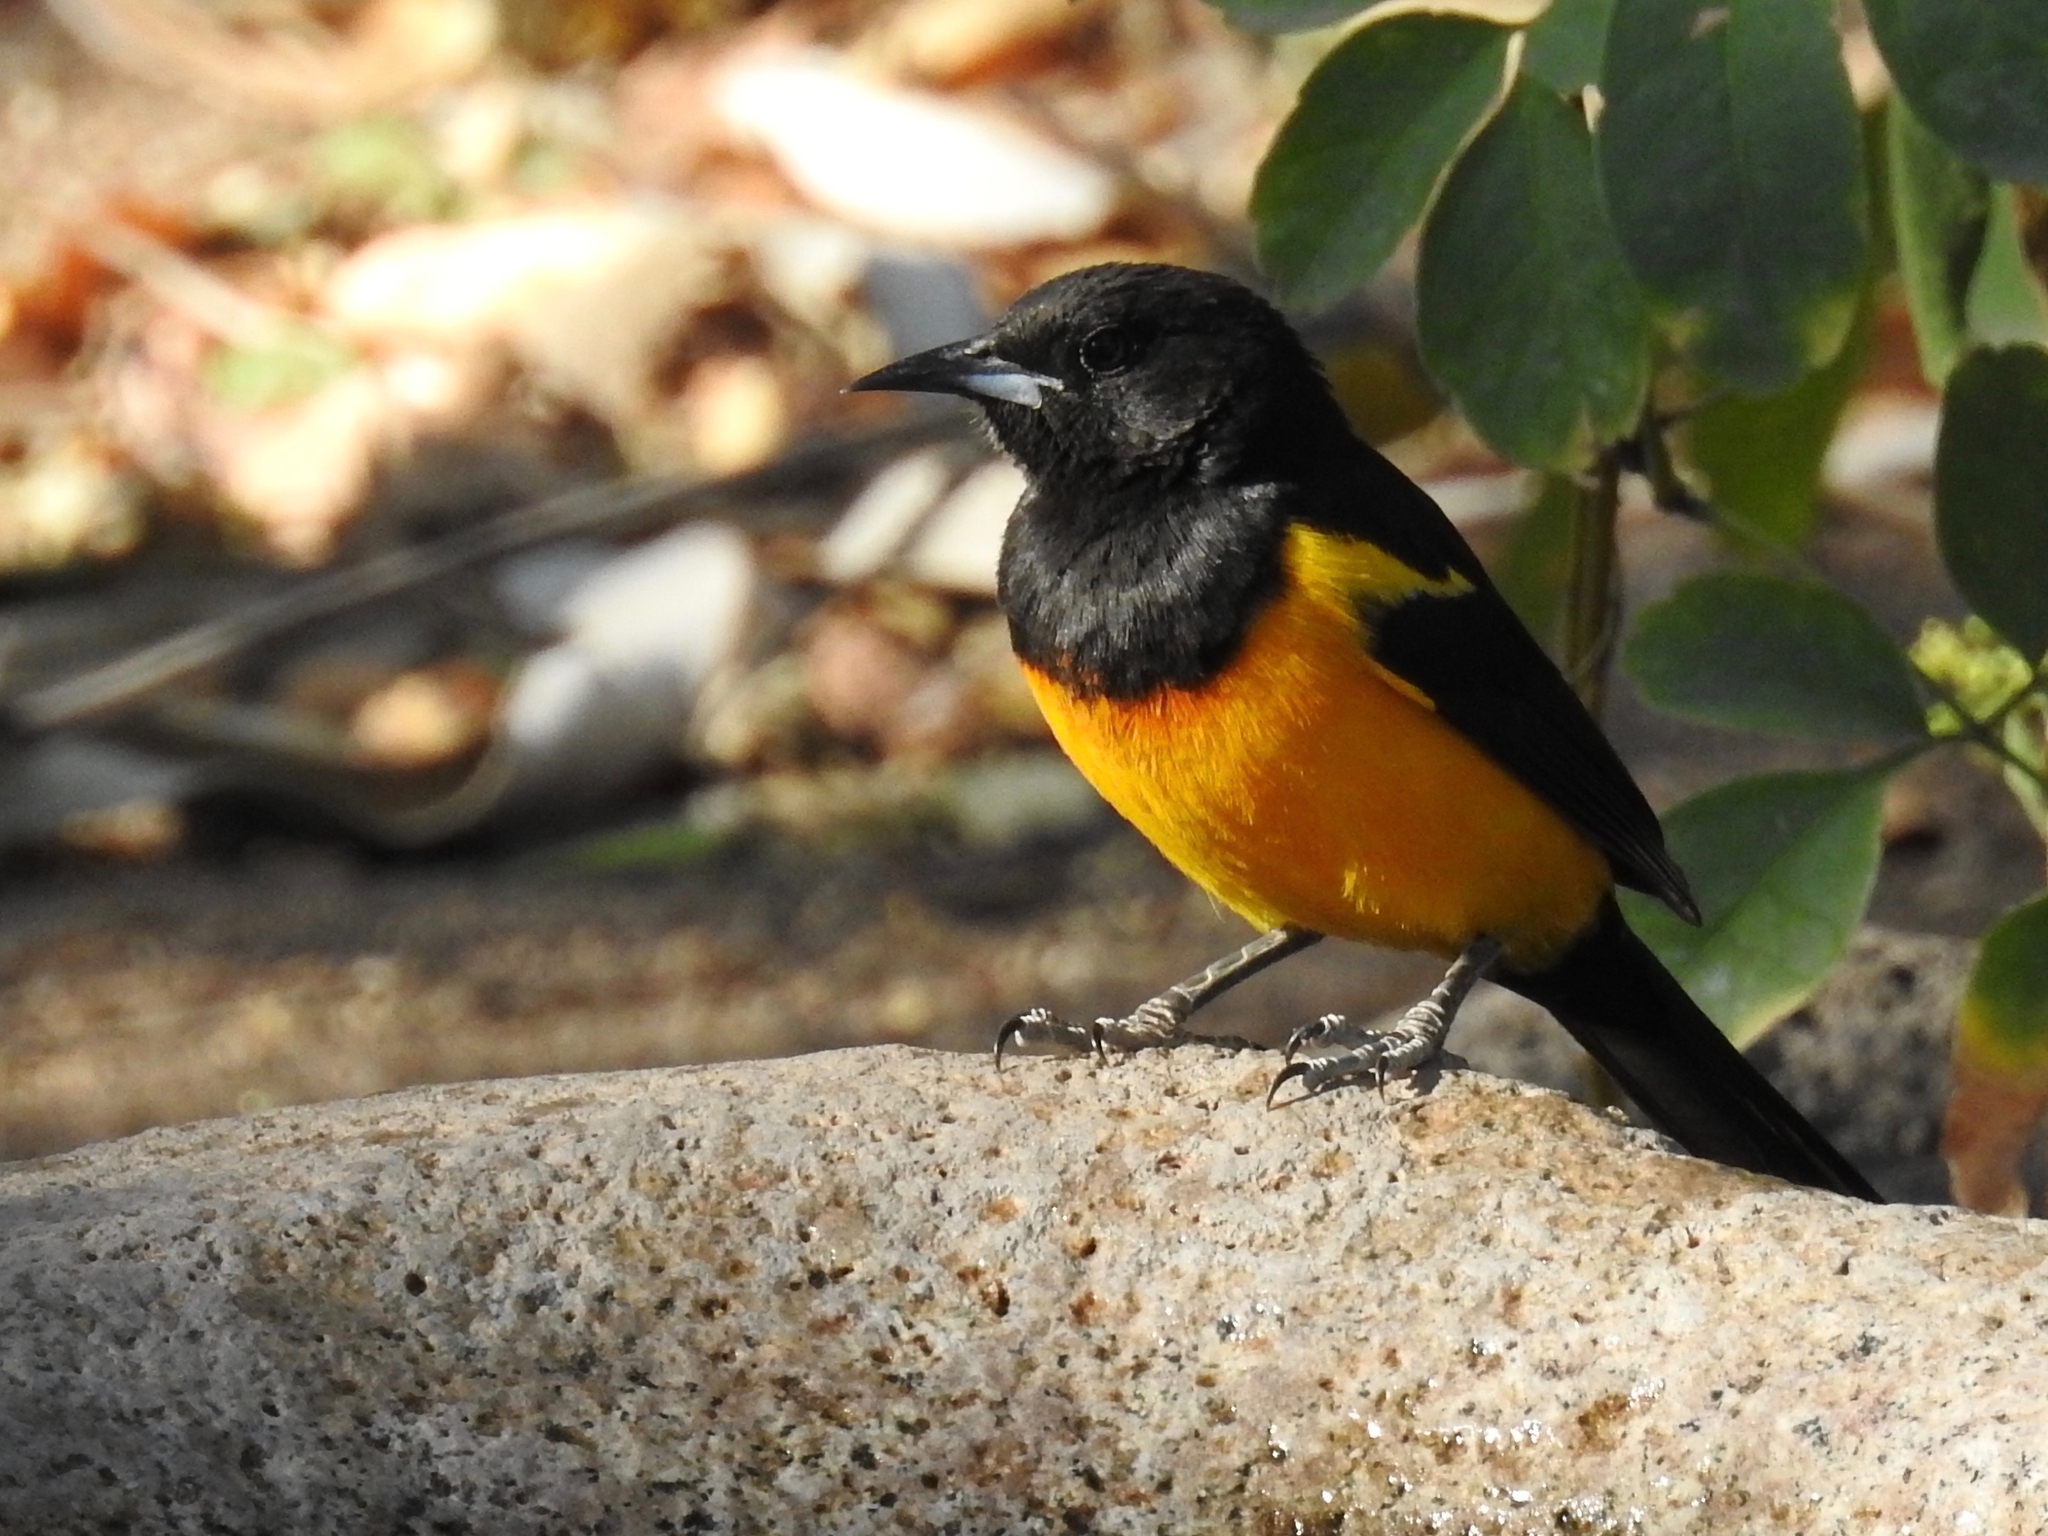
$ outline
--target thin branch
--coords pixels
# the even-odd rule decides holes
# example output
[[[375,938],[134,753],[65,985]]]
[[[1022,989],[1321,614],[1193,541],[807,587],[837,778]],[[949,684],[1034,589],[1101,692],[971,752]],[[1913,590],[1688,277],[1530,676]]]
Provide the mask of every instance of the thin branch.
[[[789,492],[860,453],[919,445],[960,431],[959,419],[948,412],[921,413],[884,429],[807,444],[756,470],[691,484],[664,477],[649,477],[577,489],[512,511],[423,545],[397,549],[354,566],[309,578],[300,584],[183,630],[68,679],[24,693],[0,709],[6,723],[32,735],[86,722],[130,708],[158,690],[308,624],[554,539],[677,519],[734,500]]]
[[[1619,452],[1612,447],[1602,450],[1590,479],[1580,484],[1574,507],[1567,566],[1563,644],[1565,673],[1596,720],[1603,715],[1608,673],[1616,636],[1617,585],[1616,532],[1621,465]]]
[[[85,231],[84,242],[91,253],[108,267],[133,281],[162,303],[181,314],[214,338],[244,347],[274,346],[288,335],[296,322],[285,312],[251,298],[178,250],[131,226],[116,222],[103,222]]]
[[[1971,713],[1948,685],[1914,664],[1915,674],[1935,697],[1952,712],[1962,727],[1958,735],[1991,754],[2004,766],[2017,771],[2048,794],[2048,779],[2039,768],[2014,753],[2003,739],[2002,726],[2011,713],[2037,693],[2033,686],[2019,688],[1989,715],[1980,719]]]

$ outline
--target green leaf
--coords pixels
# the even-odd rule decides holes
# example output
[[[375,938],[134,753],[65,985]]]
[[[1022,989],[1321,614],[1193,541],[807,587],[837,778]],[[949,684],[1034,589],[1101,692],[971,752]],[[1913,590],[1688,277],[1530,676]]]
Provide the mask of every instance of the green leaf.
[[[312,179],[327,203],[346,216],[368,217],[383,223],[411,223],[445,216],[456,202],[456,188],[436,159],[432,139],[420,125],[400,116],[374,115],[341,124],[323,134],[312,146]]]
[[[275,339],[260,345],[225,344],[208,353],[201,364],[201,381],[207,392],[220,402],[240,410],[261,411],[292,404],[311,395],[356,367],[361,359],[340,339],[314,327],[293,325],[282,330]]]
[[[735,834],[729,831],[707,828],[688,816],[624,828],[590,837],[551,851],[550,858],[572,866],[604,872],[675,868],[696,864],[732,844]]]
[[[1599,164],[1608,210],[1632,268],[1679,342],[1707,373],[1755,393],[1779,389],[1833,356],[1850,326],[1866,263],[1865,186],[1860,130],[1827,0],[1617,0],[1600,82],[1606,103],[1598,134]]]
[[[2048,353],[2030,345],[1972,351],[1952,371],[1945,394],[1935,460],[1935,521],[1942,557],[1952,579],[1972,608],[2030,661],[2048,654]]]
[[[1651,339],[1648,316],[1604,218],[1593,173],[1590,138],[1579,110],[1539,84],[1523,80],[1455,166],[1423,231],[1417,280],[1418,328],[1425,360],[1470,423],[1495,449],[1522,464],[1564,470],[1583,467],[1599,444],[1620,438],[1636,425],[1648,385]]]
[[[2015,1086],[2048,1087],[2048,893],[2010,909],[1984,934],[1958,1015],[1956,1056],[2015,1081]]]
[[[1865,8],[1874,37],[1900,93],[1929,128],[1964,157],[2002,180],[2048,183],[2048,4],[2041,0],[1869,0]]]
[[[1814,737],[1888,741],[1924,737],[1924,713],[1908,658],[1860,606],[1827,586],[1753,573],[1720,573],[1694,579],[1640,614],[1624,652],[1624,666],[1649,703],[1670,712],[1717,725]]]
[[[1573,95],[1599,80],[1606,38],[1615,0],[1554,0],[1547,11],[1526,30],[1521,70],[1563,95]]]
[[[1687,425],[1691,462],[1706,477],[1714,506],[1738,534],[1754,535],[1779,548],[1796,547],[1811,529],[1817,514],[1822,465],[1844,410],[1868,358],[1872,313],[1867,304],[1835,358],[1785,390],[1762,396],[1725,396],[1701,409]]]
[[[2044,295],[2027,257],[2020,230],[2015,188],[2007,186],[1991,187],[1983,250],[1965,300],[1968,333],[1973,341],[1995,346],[2019,342],[2048,343],[2048,307],[2044,307]]]
[[[1989,188],[1983,175],[1956,158],[1914,115],[1903,99],[1894,95],[1886,110],[1886,147],[1892,221],[1898,268],[1924,377],[1938,389],[1968,344],[1966,302],[1983,247],[1989,208]]]
[[[1263,34],[1277,34],[1319,27],[1354,15],[1367,8],[1372,0],[1210,0],[1232,24],[1246,31]]]
[[[1502,88],[1512,32],[1483,22],[1455,16],[1403,15],[1362,29],[1341,42],[1312,73],[1258,172],[1251,203],[1261,263],[1287,301],[1310,308],[1328,304],[1374,274],[1421,215],[1446,165],[1495,105]]]
[[[1779,773],[1734,781],[1682,803],[1665,819],[1667,841],[1689,877],[1703,913],[1702,926],[1689,927],[1652,899],[1628,891],[1620,894],[1628,920],[1718,1026],[1740,1047],[1804,1003],[1848,945],[1874,882],[1879,859],[1883,772]]]
[[[1507,27],[1525,27],[1541,16],[1547,8],[1547,0],[1210,0],[1232,23],[1245,30],[1265,35],[1321,28],[1350,17],[1356,26],[1368,26],[1396,15],[1423,12],[1440,15],[1464,15]]]

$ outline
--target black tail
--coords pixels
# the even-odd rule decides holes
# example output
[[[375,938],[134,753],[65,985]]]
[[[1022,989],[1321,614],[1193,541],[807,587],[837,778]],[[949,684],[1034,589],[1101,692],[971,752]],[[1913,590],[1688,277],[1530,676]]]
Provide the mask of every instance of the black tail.
[[[1596,926],[1555,965],[1539,973],[1496,971],[1492,979],[1548,1009],[1633,1098],[1653,1123],[1697,1156],[1869,1201],[1881,1199],[1854,1167],[1795,1110],[1727,1039],[1627,925],[1610,897]]]

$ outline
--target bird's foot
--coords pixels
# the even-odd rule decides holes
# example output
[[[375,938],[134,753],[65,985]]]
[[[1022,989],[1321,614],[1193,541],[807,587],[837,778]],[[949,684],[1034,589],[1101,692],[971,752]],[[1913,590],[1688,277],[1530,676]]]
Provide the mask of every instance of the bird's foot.
[[[1275,1077],[1266,1096],[1269,1108],[1287,1082],[1300,1082],[1303,1097],[1311,1097],[1338,1086],[1363,1080],[1381,1088],[1390,1080],[1411,1074],[1440,1055],[1450,1024],[1450,1013],[1435,997],[1413,1006],[1393,1027],[1382,1029],[1351,1021],[1343,1014],[1328,1014],[1294,1031],[1285,1048],[1287,1064]]]
[[[1090,1024],[1073,1023],[1044,1008],[1033,1008],[1006,1021],[997,1034],[994,1051],[998,1069],[1006,1052],[1019,1047],[1047,1047],[1075,1054],[1087,1053],[1106,1063],[1111,1049],[1126,1053],[1172,1045],[1188,1038],[1183,1028],[1189,1009],[1171,994],[1153,998],[1122,1018],[1100,1017]]]
[[[1268,1089],[1267,1102],[1270,1108],[1282,1086],[1299,1080],[1306,1098],[1351,1081],[1368,1080],[1381,1088],[1391,1079],[1411,1074],[1437,1057],[1463,1001],[1499,958],[1501,945],[1483,934],[1468,943],[1428,998],[1410,1008],[1392,1028],[1382,1030],[1353,1023],[1341,1014],[1326,1015],[1294,1032],[1284,1049],[1287,1063]]]
[[[1120,1019],[1099,1018],[1091,1025],[1074,1024],[1043,1008],[1034,1008],[1011,1018],[1000,1028],[993,1048],[998,1069],[1007,1050],[1016,1046],[1046,1046],[1074,1053],[1088,1052],[1105,1063],[1111,1048],[1124,1053],[1176,1045],[1194,1038],[1184,1027],[1194,1012],[1244,980],[1288,956],[1321,940],[1319,932],[1283,925],[1267,931],[1151,999]],[[1252,1042],[1235,1037],[1204,1037],[1205,1042],[1233,1050],[1256,1049]]]

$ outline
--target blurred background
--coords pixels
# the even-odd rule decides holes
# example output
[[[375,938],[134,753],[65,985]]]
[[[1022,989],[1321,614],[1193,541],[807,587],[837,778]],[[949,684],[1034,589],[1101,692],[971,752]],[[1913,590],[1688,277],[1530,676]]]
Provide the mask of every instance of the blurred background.
[[[144,1126],[431,1081],[760,1056],[887,1039],[978,1050],[1021,1007],[1119,1013],[1242,936],[1120,825],[1051,749],[1013,665],[992,596],[996,543],[1019,482],[954,408],[839,392],[899,353],[970,333],[1035,282],[1094,260],[1174,260],[1254,276],[1244,210],[1258,161],[1327,37],[1248,38],[1196,0],[562,0],[0,0],[0,740],[0,1156],[31,1156]],[[1876,921],[1809,1015],[1885,1016],[1879,1038],[1903,1100],[1862,1153],[1938,1170],[1932,1156],[1949,1013],[1971,935],[2037,884],[2037,847],[2009,797],[1944,753],[1892,783]],[[1814,562],[1906,638],[1924,614],[1961,614],[1933,556],[1927,500],[1936,415],[1900,314],[1886,313],[1829,457]],[[1333,312],[1301,317],[1360,429],[1431,489],[1487,557],[1511,563],[1532,485],[1448,416],[1415,362],[1408,263]],[[1216,1006],[1210,1027],[1274,1040],[1317,1012],[1392,1007],[1434,981],[1436,962],[1329,949],[1294,960]],[[1616,689],[1610,726],[1659,805],[1748,769],[1827,762],[1823,747],[1681,727]],[[1622,514],[1632,604],[1718,559],[1707,531],[1631,499]],[[1563,1035],[1496,995],[1453,1042],[1484,1065],[1574,1082]]]

